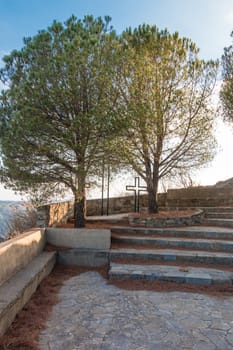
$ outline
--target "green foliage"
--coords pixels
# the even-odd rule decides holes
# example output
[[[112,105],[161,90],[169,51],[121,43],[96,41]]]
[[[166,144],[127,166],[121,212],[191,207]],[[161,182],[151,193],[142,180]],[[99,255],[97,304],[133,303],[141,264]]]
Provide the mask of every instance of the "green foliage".
[[[224,48],[224,55],[222,56],[223,78],[223,82],[220,94],[220,96],[223,108],[224,116],[227,121],[233,122],[233,45],[229,45],[231,46]],[[233,33],[232,31],[231,36],[233,39]]]
[[[9,88],[0,95],[0,130],[2,157],[1,177],[3,181],[14,188],[38,193],[38,189],[49,187],[49,194],[58,184],[73,191],[76,204],[75,211],[80,220],[79,226],[83,225],[85,200],[85,181],[100,174],[103,164],[116,168],[120,165],[130,165],[147,183],[150,210],[155,210],[158,180],[177,172],[202,165],[212,157],[214,150],[214,141],[212,135],[213,112],[208,103],[215,81],[217,69],[217,62],[204,62],[198,58],[198,49],[190,39],[179,37],[178,33],[171,34],[166,30],[161,31],[155,26],[143,25],[133,30],[129,28],[118,37],[111,27],[109,18],[102,19],[89,16],[79,21],[73,16],[64,24],[55,21],[47,30],[40,31],[34,38],[25,38],[23,49],[14,51],[4,58],[5,66],[0,72],[0,78]]]
[[[47,184],[51,186],[57,183],[61,183],[72,190],[76,201],[81,201],[85,196],[85,185],[86,177],[97,173],[98,165],[103,156],[103,142],[114,130],[114,118],[115,90],[113,86],[114,61],[115,57],[114,52],[117,41],[115,33],[109,26],[110,18],[100,19],[95,19],[91,16],[85,17],[83,21],[78,20],[73,16],[64,24],[55,22],[47,30],[41,31],[34,37],[24,39],[24,47],[18,51],[14,51],[4,58],[5,66],[0,73],[1,80],[8,85],[9,89],[2,93],[0,101],[0,110],[1,144],[3,156],[2,178],[10,186],[23,190]]]
[[[189,169],[201,166],[213,157],[215,143],[212,133],[213,126],[214,112],[210,105],[210,98],[216,78],[218,63],[212,61],[206,62],[198,58],[198,50],[195,45],[190,39],[180,38],[178,33],[171,34],[166,30],[160,31],[154,26],[142,25],[133,31],[129,29],[122,34],[122,52],[121,56],[124,64],[119,72],[119,84],[123,92],[124,101],[119,107],[119,113],[128,120],[128,126],[119,141],[116,148],[118,152],[146,182],[151,201],[149,205],[151,212],[156,211],[156,194],[158,186],[158,181],[162,178],[176,174]]]

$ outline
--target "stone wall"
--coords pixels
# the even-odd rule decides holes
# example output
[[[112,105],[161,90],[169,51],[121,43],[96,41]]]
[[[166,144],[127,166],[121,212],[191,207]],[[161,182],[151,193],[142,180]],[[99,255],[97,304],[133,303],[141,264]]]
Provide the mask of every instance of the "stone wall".
[[[109,209],[108,213],[109,215],[122,213],[134,212],[134,196],[125,196],[123,197],[114,197],[109,199]],[[97,215],[101,215],[102,201],[101,199],[94,199],[90,200],[87,200],[87,215],[90,216]],[[141,195],[140,198],[139,204],[140,208],[140,211],[145,212],[147,211],[147,195]],[[166,193],[160,193],[162,194],[158,194],[158,205],[161,206],[165,206],[166,204]],[[107,211],[107,201],[105,198],[103,202],[104,215],[106,215]]]
[[[59,225],[68,221],[68,218],[73,216],[73,203],[72,201],[68,201],[66,202],[52,203],[48,205],[40,206],[42,207],[37,208],[37,222],[36,226],[39,227],[55,227]]]
[[[37,227],[56,227],[63,223],[67,223],[68,219],[73,217],[73,201],[68,202],[52,203],[48,205],[40,206],[42,207],[37,208]],[[134,196],[126,196],[124,197],[115,197],[109,199],[109,208],[108,215],[123,213],[134,212]],[[93,199],[91,200],[87,200],[87,216],[97,216],[101,215],[102,201],[101,199]],[[142,212],[146,212],[147,208],[147,195],[141,195],[140,198],[140,207]],[[166,194],[158,194],[158,200],[159,206],[165,206]],[[104,215],[108,214],[107,213],[107,200],[104,198],[103,203]]]
[[[229,182],[222,182],[213,186],[202,186],[178,189],[170,189],[165,193],[158,194],[158,203],[159,207],[175,209],[173,208],[197,208],[221,206],[233,206],[233,183]],[[73,202],[64,202],[60,203],[55,203],[38,208],[38,218],[37,227],[55,227],[62,223],[66,223],[69,217],[73,217]],[[127,196],[123,197],[109,198],[109,207],[108,214],[130,213],[134,211],[134,196]],[[92,200],[87,200],[87,216],[96,216],[101,215],[102,203],[102,199],[94,199]],[[147,212],[147,195],[140,195],[140,212]],[[105,198],[103,202],[104,215],[107,215],[107,201]]]
[[[136,213],[129,214],[129,222],[131,226],[142,227],[154,228],[157,227],[169,227],[193,225],[200,224],[202,221],[203,215],[203,211],[198,209],[197,209],[188,215],[172,216],[160,218],[157,217],[152,215],[151,216],[140,214],[140,215]]]
[[[194,187],[178,189],[170,189],[165,193],[158,193],[158,203],[159,207],[171,208],[198,207],[204,207],[227,206],[233,205],[233,186],[220,187],[216,186],[197,186],[199,187]],[[126,196],[128,197],[110,198],[109,203],[109,214],[125,213],[134,211],[134,196]],[[94,215],[101,215],[101,199],[87,200],[87,215],[91,216]],[[146,212],[147,208],[147,195],[140,195],[140,212]],[[106,214],[107,203],[105,199],[104,202],[104,214]]]
[[[172,189],[167,191],[166,200],[166,207],[207,207],[224,206],[228,206],[233,205],[233,187],[224,187],[220,188],[215,186],[201,186],[197,187],[193,187],[185,189]]]

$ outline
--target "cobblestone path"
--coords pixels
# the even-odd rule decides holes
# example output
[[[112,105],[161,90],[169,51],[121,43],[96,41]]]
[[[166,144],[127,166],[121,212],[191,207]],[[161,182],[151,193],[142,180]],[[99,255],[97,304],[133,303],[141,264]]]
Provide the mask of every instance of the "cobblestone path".
[[[52,315],[47,324],[47,328],[40,335],[40,350],[174,350],[188,349],[197,350],[233,350],[233,297],[216,298],[201,294],[174,292],[163,293],[144,291],[126,291],[110,285],[106,285],[106,281],[96,272],[88,272],[72,278],[65,283],[60,292],[60,302],[54,307]]]

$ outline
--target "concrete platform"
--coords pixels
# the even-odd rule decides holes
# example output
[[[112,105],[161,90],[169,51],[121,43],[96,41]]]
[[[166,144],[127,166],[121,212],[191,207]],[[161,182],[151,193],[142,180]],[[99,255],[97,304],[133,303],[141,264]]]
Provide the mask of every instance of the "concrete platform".
[[[119,264],[111,263],[110,268],[109,275],[110,279],[137,279],[166,281],[170,282],[183,283],[187,283],[197,285],[227,284],[232,285],[233,277],[233,272],[227,272],[222,270],[207,268],[186,267],[184,268],[178,266],[160,265],[141,265]]]
[[[33,259],[28,265],[17,273],[0,287],[0,336],[3,335],[6,330],[10,325],[13,321],[16,315],[24,306],[28,302],[32,295],[36,290],[38,286],[41,282],[52,270],[55,264],[56,260],[56,252],[43,252],[38,256]]]

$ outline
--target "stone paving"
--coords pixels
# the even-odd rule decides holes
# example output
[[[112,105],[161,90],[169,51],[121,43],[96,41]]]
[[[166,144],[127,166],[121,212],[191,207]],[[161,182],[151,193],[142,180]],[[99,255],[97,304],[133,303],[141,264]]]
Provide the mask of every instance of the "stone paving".
[[[172,292],[126,291],[110,285],[106,285],[106,281],[96,272],[88,272],[72,278],[66,281],[60,292],[60,302],[54,307],[52,315],[47,324],[47,328],[41,333],[40,342],[40,350],[154,350],[233,350],[233,297],[212,297],[202,294],[178,292]]]

